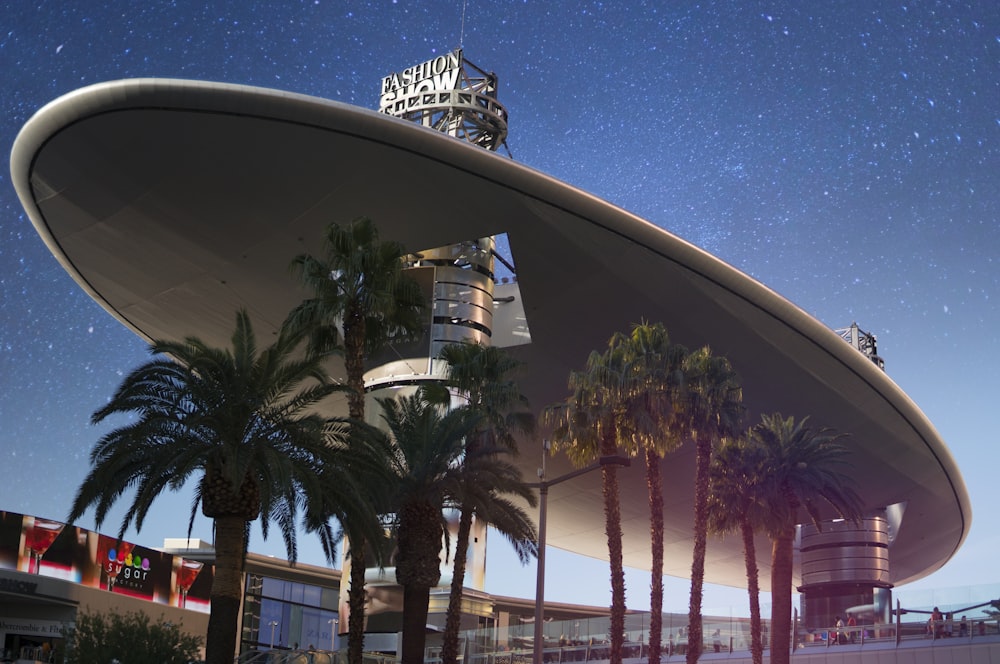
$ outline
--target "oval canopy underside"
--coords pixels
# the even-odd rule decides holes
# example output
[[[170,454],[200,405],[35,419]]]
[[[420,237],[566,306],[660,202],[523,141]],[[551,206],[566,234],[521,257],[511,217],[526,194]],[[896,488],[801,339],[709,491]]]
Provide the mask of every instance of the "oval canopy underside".
[[[151,79],[113,82],[85,88],[49,104],[28,123],[16,141],[11,161],[15,186],[35,227],[63,266],[96,301],[145,339],[196,335],[212,344],[227,344],[235,309],[246,306],[261,334],[273,331],[303,295],[288,271],[292,256],[319,250],[323,226],[365,215],[375,220],[384,236],[400,240],[411,252],[506,232],[531,342],[510,350],[527,364],[521,386],[536,410],[566,397],[568,371],[582,367],[590,350],[604,348],[610,335],[643,320],[665,323],[673,340],[693,347],[707,344],[730,359],[742,379],[751,422],[774,410],[849,434],[854,476],[869,509],[905,502],[906,510],[890,551],[893,584],[923,577],[943,565],[958,549],[971,527],[970,499],[953,458],[927,418],[881,370],[827,327],[766,287],[696,247],[604,201],[505,158],[426,129],[372,111],[305,96],[227,84]],[[599,477],[594,473],[554,487],[549,495],[548,544],[598,558],[607,558]],[[686,578],[690,570],[693,454],[688,444],[664,462],[667,574]],[[641,460],[624,471],[622,505],[626,565],[649,569],[648,510]],[[729,585],[746,585],[740,538],[709,541],[706,581]],[[522,441],[520,462],[530,479],[540,461],[541,441]],[[547,463],[550,478],[570,469],[558,456]],[[769,574],[768,555],[758,556],[764,585]]]

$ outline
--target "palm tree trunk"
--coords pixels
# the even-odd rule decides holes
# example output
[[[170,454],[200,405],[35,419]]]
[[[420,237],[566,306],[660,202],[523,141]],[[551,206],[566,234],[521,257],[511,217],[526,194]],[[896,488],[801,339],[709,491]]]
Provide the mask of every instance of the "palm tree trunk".
[[[349,412],[350,417],[359,421],[364,421],[365,415],[364,392],[364,351],[365,323],[363,314],[358,306],[350,306],[345,313],[344,328],[344,360],[347,386],[351,388],[347,395]]]
[[[356,539],[350,539],[350,585],[348,595],[349,614],[348,623],[348,663],[353,664],[361,664],[363,660],[365,604],[366,597],[364,588],[366,563],[364,551],[365,547],[364,541],[360,537]]]
[[[623,566],[622,535],[619,490],[616,465],[606,465],[602,467],[603,492],[610,565],[612,597],[610,623],[610,664],[621,664],[624,633],[624,620],[626,609],[625,579]],[[602,448],[612,450],[606,454],[613,454],[616,449],[612,439],[610,445],[603,443]],[[542,629],[541,625],[536,625],[534,629]]]
[[[761,627],[761,619],[759,597],[759,581],[754,540],[754,531],[749,519],[743,518],[740,523],[740,527],[743,540],[746,571],[748,583],[748,590],[750,614],[751,646],[752,664],[763,664],[763,645]]]
[[[771,664],[789,664],[790,658],[792,595],[794,525],[772,540],[772,558],[771,581],[772,604],[770,658]]]
[[[458,636],[460,627],[461,607],[467,558],[467,553],[473,515],[471,510],[462,509],[456,540],[456,550],[453,562],[453,576],[451,585],[441,654],[442,664],[456,664],[458,653]]]
[[[237,629],[243,586],[243,565],[245,548],[246,520],[240,516],[219,516],[214,519],[215,533],[215,570],[210,595],[210,615],[206,641],[206,664],[232,664],[236,651]]]
[[[650,514],[651,553],[652,560],[651,571],[649,641],[648,656],[649,664],[659,664],[660,660],[662,635],[663,575],[663,548],[664,526],[662,480],[659,455],[651,449],[646,450],[646,469]]]
[[[365,417],[364,384],[364,345],[365,323],[363,313],[357,305],[347,307],[344,318],[344,359],[347,384],[351,389],[347,394],[349,417],[363,424]],[[365,581],[365,543],[363,537],[351,538],[351,556],[350,586],[348,594],[348,601],[350,612],[348,624],[348,664],[363,664],[364,631]]]
[[[426,627],[429,603],[429,588],[422,586],[404,585],[401,664],[423,664],[426,639]]]
[[[696,664],[703,649],[702,603],[707,536],[709,466],[711,459],[711,438],[701,435],[696,440],[695,500],[694,511],[694,547],[691,576],[689,615],[688,646],[686,660],[688,664]]]

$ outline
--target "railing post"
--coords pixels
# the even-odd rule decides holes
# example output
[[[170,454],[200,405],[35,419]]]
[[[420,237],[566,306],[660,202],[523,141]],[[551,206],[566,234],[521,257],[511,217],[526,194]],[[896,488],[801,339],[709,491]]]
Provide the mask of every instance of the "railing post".
[[[900,609],[899,599],[896,599],[896,647],[899,648],[900,636],[899,629],[902,624],[903,616]]]

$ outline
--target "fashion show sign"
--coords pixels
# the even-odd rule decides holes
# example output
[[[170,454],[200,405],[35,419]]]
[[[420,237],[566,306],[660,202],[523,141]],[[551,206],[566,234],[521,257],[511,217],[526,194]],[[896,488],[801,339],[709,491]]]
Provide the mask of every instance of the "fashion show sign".
[[[383,78],[382,84],[379,111],[385,113],[395,115],[406,110],[406,99],[414,99],[418,93],[437,92],[458,89],[462,64],[462,52],[460,48],[455,51],[442,55],[406,69],[401,72],[391,74]]]

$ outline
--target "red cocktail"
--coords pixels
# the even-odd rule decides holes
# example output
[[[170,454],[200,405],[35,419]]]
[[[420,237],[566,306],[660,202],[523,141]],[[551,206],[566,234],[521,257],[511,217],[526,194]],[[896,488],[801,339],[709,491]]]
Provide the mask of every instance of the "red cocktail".
[[[25,546],[30,556],[29,573],[40,574],[41,559],[63,529],[65,524],[58,522],[41,519],[36,517],[33,524],[26,534],[25,541]]]
[[[203,563],[191,560],[181,559],[181,564],[177,571],[176,582],[177,587],[180,592],[179,607],[184,608],[186,604],[186,600],[187,594],[191,586],[203,567]]]

